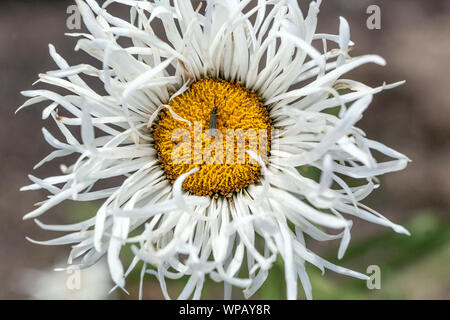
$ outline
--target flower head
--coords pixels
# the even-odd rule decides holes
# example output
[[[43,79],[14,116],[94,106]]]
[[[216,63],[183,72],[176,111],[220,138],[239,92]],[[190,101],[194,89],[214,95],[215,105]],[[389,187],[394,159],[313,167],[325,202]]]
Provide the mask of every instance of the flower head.
[[[44,139],[56,149],[35,167],[60,157],[76,155],[76,162],[61,166],[62,174],[43,179],[29,176],[33,183],[22,190],[46,189],[51,195],[24,218],[36,218],[65,200],[86,201],[103,200],[93,219],[70,225],[48,225],[36,220],[43,229],[69,232],[65,236],[49,241],[31,241],[49,245],[73,244],[68,262],[84,269],[106,256],[111,276],[117,287],[124,288],[126,276],[143,260],[141,275],[150,274],[157,277],[167,299],[166,280],[190,276],[178,298],[200,298],[206,275],[225,286],[225,297],[229,299],[232,286],[241,287],[246,297],[253,295],[263,283],[278,255],[283,258],[288,299],[296,299],[299,278],[308,298],[312,298],[312,289],[305,268],[306,261],[320,268],[363,279],[366,275],[329,263],[305,247],[305,235],[317,241],[341,240],[338,255],[342,258],[350,240],[351,216],[389,227],[400,233],[409,233],[360,202],[379,186],[377,176],[405,168],[409,158],[369,138],[355,125],[377,92],[396,87],[399,83],[372,88],[359,82],[341,78],[345,73],[367,63],[385,65],[384,59],[374,55],[351,57],[349,51],[352,46],[348,23],[341,17],[339,35],[315,33],[320,1],[311,1],[306,17],[294,0],[262,0],[252,7],[249,0],[206,1],[204,7],[194,8],[190,1],[151,1],[109,0],[101,6],[94,0],[76,0],[89,33],[72,34],[79,38],[76,48],[99,60],[98,66],[83,64],[70,66],[50,44],[50,54],[60,69],[40,75],[39,81],[68,90],[65,95],[47,90],[23,91],[29,99],[21,108],[45,101],[51,102],[43,111],[43,119],[52,117],[64,138],[62,142],[43,128]],[[130,20],[124,20],[107,13],[112,2],[127,5],[131,10]],[[120,258],[121,248],[130,243],[135,257],[126,270]],[[98,79],[106,93],[97,93],[83,80],[88,76]],[[321,178],[312,179],[302,175],[299,168],[318,168]],[[393,158],[386,162],[376,162],[372,150]],[[350,187],[346,177],[361,179],[362,184]],[[157,23],[165,29],[161,35],[152,27]],[[121,45],[123,39],[131,40],[128,46]],[[114,186],[103,184],[113,178]],[[335,231],[328,234],[322,227]]]

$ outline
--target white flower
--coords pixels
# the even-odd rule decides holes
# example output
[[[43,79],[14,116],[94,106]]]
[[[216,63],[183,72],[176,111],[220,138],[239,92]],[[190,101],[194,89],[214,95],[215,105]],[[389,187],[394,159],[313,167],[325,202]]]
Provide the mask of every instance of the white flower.
[[[405,168],[409,158],[380,143],[369,139],[355,125],[377,92],[398,86],[403,82],[372,88],[356,81],[341,78],[345,73],[367,63],[386,64],[381,57],[373,55],[350,57],[349,50],[352,46],[348,23],[342,17],[338,35],[315,33],[320,1],[311,1],[306,18],[295,0],[274,1],[260,0],[255,7],[248,7],[250,0],[207,1],[205,8],[193,8],[190,1],[154,1],[110,0],[100,6],[93,0],[76,0],[89,33],[71,34],[80,38],[75,47],[100,60],[100,68],[85,64],[71,66],[50,46],[50,54],[60,69],[41,74],[39,81],[69,90],[65,96],[48,90],[23,91],[29,99],[21,108],[45,101],[52,102],[43,112],[43,118],[53,117],[66,141],[60,141],[44,128],[43,133],[47,142],[56,149],[35,167],[57,158],[77,154],[79,159],[69,166],[61,166],[62,175],[41,179],[31,176],[32,184],[22,190],[47,189],[51,195],[24,218],[36,218],[65,200],[86,201],[105,199],[93,219],[70,225],[48,225],[36,220],[42,229],[70,232],[63,237],[38,243],[49,245],[73,244],[68,263],[87,268],[106,255],[112,278],[118,287],[124,288],[126,277],[140,261],[144,262],[141,276],[152,274],[159,279],[164,296],[169,299],[165,281],[188,275],[189,280],[178,298],[200,298],[205,275],[225,284],[225,297],[230,299],[232,286],[243,288],[246,297],[253,295],[264,282],[278,254],[283,258],[288,299],[297,299],[299,277],[308,298],[312,298],[312,288],[305,270],[305,263],[365,280],[366,275],[332,264],[305,248],[305,235],[319,241],[340,239],[339,258],[343,256],[350,240],[351,215],[384,226],[404,234],[408,232],[360,202],[379,186],[376,176]],[[175,124],[187,130],[194,130],[192,121],[200,118],[213,129],[252,123],[270,132],[270,153],[266,159],[259,153],[248,150],[245,165],[218,165],[214,168],[205,163],[175,166],[168,157],[173,147],[167,135]],[[107,8],[112,2],[128,5],[131,10],[130,22],[108,14]],[[119,256],[123,246],[131,243],[135,258],[125,271]],[[315,167],[321,172],[319,181],[305,177],[296,169],[300,166]],[[94,77],[102,83],[106,94],[97,93],[82,79],[86,76]],[[372,154],[373,150],[391,157],[391,161],[377,163]],[[349,186],[345,177],[361,179],[365,183],[356,187]],[[116,187],[106,187],[101,181],[119,177]],[[156,24],[164,26],[164,34],[159,34],[152,28]],[[338,116],[324,111],[338,107]],[[76,137],[76,126],[81,126],[81,139]],[[321,227],[339,230],[329,235]],[[248,274],[240,272],[246,263]],[[313,43],[321,48],[322,53],[313,47]]]

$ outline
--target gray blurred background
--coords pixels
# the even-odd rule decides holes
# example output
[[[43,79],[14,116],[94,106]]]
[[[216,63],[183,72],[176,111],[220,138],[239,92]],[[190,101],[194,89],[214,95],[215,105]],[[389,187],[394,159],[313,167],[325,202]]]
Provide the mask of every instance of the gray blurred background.
[[[319,18],[319,31],[337,34],[340,15],[348,19],[356,48],[351,52],[354,56],[369,53],[379,54],[388,61],[387,67],[364,66],[347,76],[374,86],[406,79],[407,85],[377,95],[359,125],[372,139],[379,140],[409,156],[413,161],[405,171],[381,177],[382,186],[364,202],[395,222],[403,224],[413,233],[410,238],[398,235],[382,227],[355,220],[350,247],[344,260],[336,261],[337,244],[310,244],[315,251],[342,265],[365,273],[367,265],[378,264],[382,273],[382,290],[368,290],[363,282],[328,273],[323,278],[315,268],[310,269],[313,285],[313,294],[316,299],[450,299],[450,220],[449,216],[450,194],[450,151],[449,147],[450,119],[450,53],[450,2],[445,0],[424,1],[416,0],[377,1],[373,0],[324,0]],[[73,1],[0,1],[0,284],[0,299],[22,299],[54,297],[54,293],[44,291],[45,287],[59,286],[68,276],[40,282],[36,279],[46,279],[54,274],[51,269],[62,262],[70,251],[68,247],[47,247],[34,245],[25,240],[25,235],[41,241],[61,235],[41,230],[31,221],[22,221],[23,215],[32,209],[32,205],[46,197],[45,191],[19,192],[20,187],[29,183],[27,173],[43,177],[58,174],[58,160],[33,172],[32,167],[52,150],[45,142],[40,131],[42,127],[53,128],[51,121],[41,121],[41,107],[29,108],[15,115],[13,111],[25,101],[19,91],[31,89],[38,74],[56,68],[48,53],[47,43],[53,43],[57,50],[71,65],[83,62],[94,63],[85,53],[73,51],[77,39],[64,36],[68,15],[65,10]],[[45,223],[66,223],[79,221],[94,214],[97,204],[85,204],[81,207],[69,202],[56,207],[41,218]],[[282,267],[277,263],[265,285],[255,298],[275,299],[284,298]],[[381,8],[381,30],[368,30],[366,8],[374,3]],[[144,298],[157,299],[162,297],[157,283],[149,275],[144,288]],[[131,275],[127,287],[130,297],[120,292],[108,298],[136,298],[138,290],[137,275]],[[222,285],[207,282],[203,297],[222,298]],[[171,284],[170,290],[177,290],[182,287],[180,281]],[[100,275],[108,270],[101,266],[97,271]],[[35,288],[31,290],[26,284],[34,281]],[[300,1],[304,9],[310,1]],[[103,283],[109,288],[110,284],[106,278]],[[241,294],[236,291],[235,298],[242,298]],[[105,298],[100,294],[91,298]],[[122,15],[128,12],[118,8]]]

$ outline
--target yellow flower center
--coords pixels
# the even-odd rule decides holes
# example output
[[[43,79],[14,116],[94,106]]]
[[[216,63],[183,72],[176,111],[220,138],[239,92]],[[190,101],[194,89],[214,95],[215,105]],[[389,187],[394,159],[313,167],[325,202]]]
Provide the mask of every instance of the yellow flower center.
[[[271,121],[259,95],[243,87],[237,82],[230,82],[218,79],[207,79],[194,82],[187,91],[169,101],[169,106],[161,111],[159,115],[159,120],[154,128],[153,135],[155,147],[158,152],[159,159],[169,180],[173,181],[183,174],[197,167],[198,171],[188,176],[184,181],[182,186],[183,190],[188,191],[195,195],[203,196],[208,195],[217,197],[220,195],[229,197],[236,192],[259,180],[261,173],[261,167],[257,160],[267,163],[271,134]],[[247,150],[255,152],[260,157],[250,156]]]

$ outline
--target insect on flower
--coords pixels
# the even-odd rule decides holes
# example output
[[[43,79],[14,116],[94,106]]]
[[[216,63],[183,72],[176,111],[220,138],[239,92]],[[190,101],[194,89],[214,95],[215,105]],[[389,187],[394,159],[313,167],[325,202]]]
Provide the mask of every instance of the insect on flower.
[[[97,59],[97,64],[70,65],[50,44],[50,54],[59,69],[39,75],[40,82],[66,89],[66,94],[40,89],[21,92],[28,99],[21,108],[44,102],[51,102],[43,111],[43,119],[54,119],[63,139],[58,139],[46,129],[42,130],[45,139],[55,149],[35,167],[68,156],[61,172],[43,179],[29,175],[32,183],[21,190],[47,190],[50,196],[24,218],[34,220],[42,229],[67,232],[64,236],[48,241],[29,240],[46,245],[72,244],[68,263],[80,268],[87,268],[105,258],[116,288],[125,288],[127,275],[141,265],[141,284],[146,275],[155,276],[160,282],[163,295],[169,299],[166,279],[189,277],[178,299],[200,298],[206,277],[224,284],[224,297],[230,299],[233,286],[242,289],[245,297],[251,297],[261,287],[278,257],[283,259],[287,299],[297,299],[299,279],[308,299],[312,298],[312,289],[305,266],[308,262],[323,271],[328,270],[365,280],[367,275],[330,263],[307,248],[307,240],[340,242],[338,258],[343,256],[349,244],[353,218],[363,219],[408,235],[407,230],[361,203],[379,184],[378,176],[405,168],[409,160],[406,156],[368,137],[356,124],[377,93],[397,87],[401,82],[372,88],[343,75],[367,63],[385,65],[384,59],[375,55],[350,57],[349,50],[353,45],[347,21],[341,17],[338,35],[316,32],[321,1],[311,1],[308,12],[303,14],[296,0],[260,0],[251,7],[251,0],[205,1],[204,11],[193,7],[190,1],[106,1],[101,5],[93,0],[76,0],[88,32],[73,34],[78,40],[76,48]],[[49,225],[36,219],[65,200],[102,202],[91,219],[68,225]],[[107,11],[115,3],[128,6],[131,12],[129,20],[114,16]],[[302,175],[300,168],[317,168],[321,178],[312,179]],[[97,80],[104,92],[97,92],[84,80],[88,76]],[[129,245],[134,255],[131,262],[122,259],[121,250]],[[213,128],[222,139],[203,139]],[[390,157],[388,161],[378,162],[374,157],[375,152]],[[356,186],[349,185],[347,177],[364,182]],[[164,29],[163,36],[154,27],[155,23]],[[116,185],[104,187],[103,181],[112,181]],[[337,107],[336,115],[325,111]],[[232,144],[225,149],[220,140]],[[206,101],[213,101],[213,107],[206,107]]]
[[[218,106],[216,105],[215,98],[214,99],[214,106],[210,116],[209,125],[210,133],[211,137],[213,134],[213,130],[217,129],[216,128],[216,122],[217,112]]]

